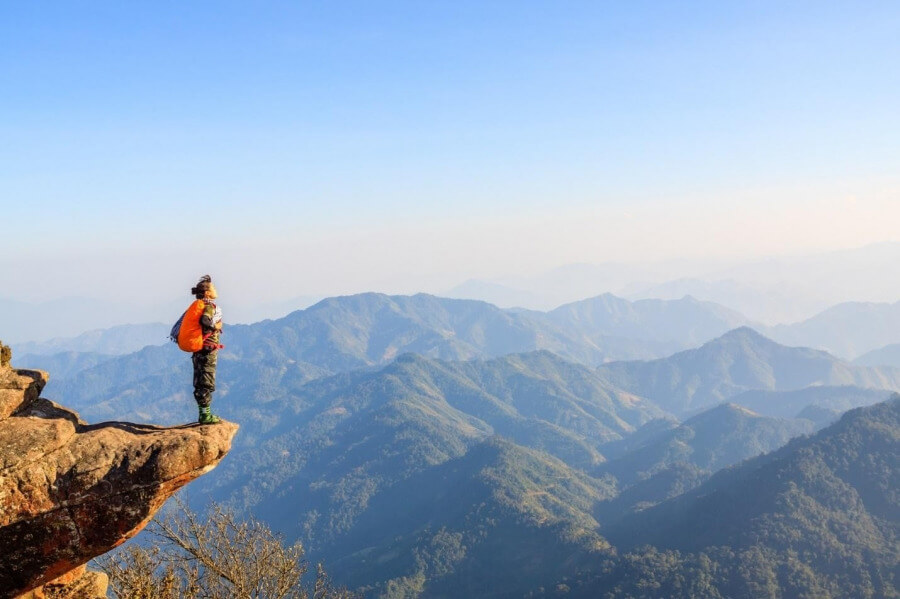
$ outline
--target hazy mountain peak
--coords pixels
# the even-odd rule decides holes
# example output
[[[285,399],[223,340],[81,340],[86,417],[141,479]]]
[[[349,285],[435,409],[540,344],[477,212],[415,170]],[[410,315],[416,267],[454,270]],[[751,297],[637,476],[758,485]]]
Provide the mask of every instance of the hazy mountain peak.
[[[900,389],[900,371],[887,368],[878,369],[852,366],[823,351],[799,347],[787,347],[774,342],[750,327],[738,327],[696,349],[683,351],[666,358],[643,362],[620,362],[604,365],[599,369],[615,385],[656,402],[673,413],[680,414],[720,403],[749,390],[794,391],[814,386],[852,386],[868,388]]]
[[[394,361],[395,364],[420,364],[429,362],[430,360],[420,354],[412,352],[405,352],[397,357]]]
[[[865,353],[896,342],[900,337],[900,302],[846,302],[831,307],[806,320],[790,325],[779,325],[765,330],[774,339],[783,343],[821,348],[848,359],[852,359]]]
[[[598,295],[564,304],[559,306],[550,312],[553,313],[568,311],[575,309],[583,309],[587,307],[594,308],[605,308],[616,307],[620,309],[630,308],[632,304],[631,302],[608,292]]]
[[[738,352],[744,354],[748,352],[761,352],[765,354],[786,350],[795,350],[799,352],[812,353],[827,357],[834,360],[839,360],[826,352],[803,347],[792,347],[778,343],[757,330],[750,326],[741,326],[731,330],[716,338],[709,341],[696,350],[687,350],[681,354],[693,351]]]
[[[747,408],[731,402],[724,402],[688,419],[683,423],[683,427],[688,427],[696,431],[704,430],[713,435],[729,435],[727,431],[732,429],[735,433],[743,426],[747,426],[754,421],[770,421],[783,420],[762,415]]]
[[[766,344],[777,345],[776,343],[753,328],[749,326],[741,326],[727,332],[718,338],[710,341],[705,345],[714,345],[737,341],[745,341],[757,344]]]
[[[685,424],[700,422],[703,419],[713,417],[718,418],[724,416],[736,416],[744,418],[760,418],[765,417],[758,413],[738,404],[730,402],[725,402],[685,421]]]

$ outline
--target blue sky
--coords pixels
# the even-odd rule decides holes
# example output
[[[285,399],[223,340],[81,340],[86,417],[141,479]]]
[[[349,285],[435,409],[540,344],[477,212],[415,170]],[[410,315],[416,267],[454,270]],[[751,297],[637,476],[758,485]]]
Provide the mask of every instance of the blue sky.
[[[900,7],[897,3],[797,2],[453,2],[0,2],[0,204],[5,220],[0,296],[16,297],[15,286],[31,276],[18,265],[31,263],[58,280],[59,294],[118,293],[121,286],[103,273],[135,269],[155,287],[211,269],[252,286],[287,274],[294,283],[278,288],[278,294],[326,294],[370,289],[435,291],[471,276],[497,276],[576,262],[683,257],[726,258],[837,248],[896,239],[900,223],[900,68]]]

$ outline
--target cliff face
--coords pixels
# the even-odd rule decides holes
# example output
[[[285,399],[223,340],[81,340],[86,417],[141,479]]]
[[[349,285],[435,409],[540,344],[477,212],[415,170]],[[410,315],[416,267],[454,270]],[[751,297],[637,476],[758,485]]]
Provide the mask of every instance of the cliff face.
[[[171,428],[116,422],[87,425],[74,412],[39,396],[49,376],[44,372],[17,370],[0,363],[0,597],[30,596],[105,597],[105,576],[85,571],[82,565],[138,533],[172,494],[185,484],[214,468],[229,450],[238,426],[230,423],[202,426],[194,424]]]

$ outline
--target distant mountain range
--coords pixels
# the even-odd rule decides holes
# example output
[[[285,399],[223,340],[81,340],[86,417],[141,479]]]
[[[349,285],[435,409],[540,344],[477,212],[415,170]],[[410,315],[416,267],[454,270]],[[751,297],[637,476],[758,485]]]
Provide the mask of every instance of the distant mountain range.
[[[474,299],[492,304],[504,309],[517,308],[536,310],[548,310],[556,307],[560,304],[553,302],[549,303],[534,293],[517,290],[501,284],[472,279],[464,282],[441,294],[442,296],[453,299]]]
[[[75,376],[79,373],[116,358],[118,356],[91,352],[66,351],[49,355],[37,354],[27,354],[23,355],[15,354],[15,363],[22,365],[27,365],[28,368],[46,371],[52,373],[55,381],[63,380]]]
[[[743,283],[733,279],[715,279],[682,278],[658,284],[632,284],[617,293],[633,301],[650,298],[669,300],[689,296],[726,306],[742,314],[751,321],[763,323],[763,327],[780,323],[793,323],[810,317],[828,306],[819,298],[800,298],[777,285],[770,287],[748,283]]]
[[[696,349],[683,351],[666,358],[649,361],[618,362],[600,366],[600,372],[615,386],[651,400],[674,415],[683,415],[729,400],[741,393],[752,390],[795,391],[814,386],[851,386],[876,389],[900,390],[900,371],[886,367],[876,368],[850,365],[822,351],[803,348],[791,348],[780,345],[749,328],[743,327],[732,331]],[[764,406],[756,404],[756,408],[765,413]]]
[[[97,351],[103,353],[122,353],[139,349],[148,344],[160,344],[165,339],[139,337],[139,341],[129,343],[125,336],[120,338],[127,343],[120,349],[93,346],[92,334],[104,329],[128,328],[137,323],[159,322],[166,323],[165,333],[192,300],[191,296],[181,296],[159,300],[140,297],[119,301],[79,297],[68,297],[45,301],[26,302],[0,298],[0,333],[4,342],[11,345],[22,355],[27,353],[46,354],[64,351]],[[255,322],[265,318],[280,317],[292,311],[309,307],[322,297],[301,296],[280,301],[249,303],[226,298],[228,322],[235,323]],[[139,324],[137,330],[147,325]]]
[[[831,306],[848,301],[895,302],[900,298],[900,282],[896,277],[886,276],[900,260],[900,242],[886,242],[857,248],[791,257],[776,257],[737,263],[701,261],[674,261],[651,263],[614,263],[565,265],[533,276],[504,278],[495,280],[471,280],[448,292],[455,297],[467,297],[527,308],[546,310],[562,304],[604,293],[612,293],[630,299],[676,299],[689,296],[723,305],[744,315],[751,321],[770,325],[796,322],[809,318]]]
[[[743,316],[719,305],[686,297],[675,300],[642,300],[631,302],[610,294],[603,295],[564,305],[547,313],[547,319],[568,331],[578,331],[585,342],[595,339],[612,338],[639,341],[657,345],[661,350],[670,349],[666,354],[688,347],[693,347],[718,336],[727,331],[748,324]]]
[[[835,306],[805,321],[793,324],[767,327],[715,303],[684,297],[679,299],[630,301],[608,294],[577,301],[546,312],[500,308],[483,302],[423,296],[388,296],[370,293],[329,299],[276,320],[259,322],[249,326],[272,337],[289,327],[307,340],[287,338],[288,346],[307,342],[311,353],[330,343],[332,354],[346,352],[356,356],[350,361],[378,364],[388,360],[391,352],[415,351],[437,357],[459,359],[545,349],[584,363],[618,360],[658,358],[699,345],[736,327],[749,326],[781,344],[821,349],[848,360],[900,341],[900,304],[848,303]],[[78,352],[117,355],[133,352],[147,345],[164,345],[170,324],[158,324],[122,325],[42,342],[12,343],[15,353],[20,356]],[[886,360],[892,366],[898,358],[889,351],[883,357],[875,353],[859,361]],[[361,342],[367,344],[363,354],[358,353]],[[379,341],[384,344],[381,355],[377,355]],[[228,327],[235,332],[244,324]]]
[[[879,401],[900,379],[894,369],[853,366],[821,351],[783,346],[746,327],[729,330],[739,315],[696,300],[629,302],[606,294],[546,313],[501,309],[481,302],[420,296],[360,295],[329,299],[280,319],[226,328],[214,409],[242,425],[231,452],[212,475],[195,482],[188,499],[198,507],[213,499],[256,514],[291,540],[300,539],[313,559],[325,559],[336,579],[373,597],[632,596],[615,588],[655,589],[649,597],[751,596],[757,568],[782,596],[822,595],[820,583],[802,576],[804,563],[821,569],[817,557],[795,556],[780,543],[748,545],[740,535],[716,537],[717,547],[660,543],[657,548],[636,550],[620,527],[630,526],[647,539],[649,521],[700,489],[724,489],[715,470],[738,471],[765,458],[754,458],[830,421],[847,407]],[[67,373],[44,391],[80,411],[86,420],[136,420],[170,424],[194,420],[189,357],[170,343],[114,357],[85,353],[32,356]],[[848,556],[843,572],[872,572],[872,588],[886,589],[883,572],[891,556],[882,541],[841,540],[827,549]],[[807,512],[780,512],[778,503],[765,511],[778,535],[812,534],[813,524],[778,520],[781,514],[807,519]],[[704,345],[655,360],[600,363],[612,355],[642,355],[687,342]],[[863,588],[859,582],[826,571],[827,592],[848,597]],[[884,485],[883,474],[892,466],[877,458],[858,484]],[[794,469],[778,475],[804,489],[819,471]],[[854,441],[829,449],[836,463],[855,461]],[[774,563],[788,564],[788,574],[768,575]],[[875,553],[871,568],[858,563],[867,550]],[[769,533],[754,523],[746,529],[759,537]],[[803,437],[786,446],[805,448]],[[773,415],[809,417],[786,421]]]
[[[607,295],[576,302],[547,313],[528,311],[505,311],[485,302],[440,298],[422,294],[411,296],[388,296],[371,293],[325,300],[308,309],[275,321],[259,323],[250,329],[239,329],[237,334],[249,333],[253,344],[258,345],[277,339],[287,348],[300,347],[294,358],[337,369],[384,364],[398,354],[410,351],[442,359],[465,359],[544,349],[583,363],[597,363],[618,357],[632,358],[661,356],[717,336],[743,322],[740,316],[713,304],[698,302],[689,298],[670,302],[653,301],[634,303]],[[323,355],[331,357],[332,367],[323,364]]]
[[[135,352],[149,345],[163,345],[168,342],[168,337],[172,324],[154,323],[120,325],[109,328],[93,330],[73,337],[58,337],[42,342],[29,342],[12,344],[14,352],[18,355],[34,355],[47,356],[63,353],[90,353],[108,355],[121,355]]]
[[[227,327],[219,368],[220,397],[235,394],[269,400],[318,377],[361,368],[379,368],[405,352],[454,360],[490,357],[546,349],[578,363],[595,364],[611,356],[653,355],[667,347],[699,342],[728,328],[741,317],[718,306],[691,300],[629,302],[607,295],[564,306],[548,313],[501,310],[486,303],[426,296],[362,295],[328,299],[281,319]],[[748,328],[739,328],[697,348],[647,362],[629,361],[603,365],[600,372],[614,385],[651,400],[672,413],[682,415],[725,401],[734,401],[766,415],[792,417],[811,403],[839,411],[879,400],[884,393],[860,389],[897,389],[900,377],[895,369],[853,366],[820,351],[780,346]],[[92,418],[110,419],[126,410],[119,400],[134,403],[136,417],[166,423],[177,422],[184,410],[173,408],[190,394],[188,357],[170,343],[111,358],[95,353],[79,355],[70,352],[52,356],[16,357],[16,365],[51,369],[54,374],[45,393],[85,407]],[[121,338],[131,338],[128,326],[81,338],[95,347],[121,347]],[[136,383],[154,397],[140,403]],[[774,397],[760,392],[792,392],[792,396]],[[797,408],[792,414],[776,406]]]
[[[294,312],[281,319],[226,327],[220,369],[223,389],[241,385],[247,370],[304,372],[306,378],[384,365],[403,353],[412,352],[431,357],[459,360],[486,358],[544,349],[584,364],[599,364],[606,360],[659,357],[719,335],[741,322],[740,316],[713,304],[698,302],[689,298],[667,302],[653,300],[633,303],[607,295],[563,306],[551,312],[505,311],[484,302],[439,298],[427,295],[391,296],[373,293],[326,299],[305,310]],[[47,393],[64,394],[70,402],[85,394],[95,397],[101,386],[114,400],[115,388],[141,377],[162,397],[170,396],[187,385],[166,386],[162,381],[148,380],[157,374],[173,382],[172,369],[184,369],[187,359],[169,344],[112,359],[102,365],[95,357],[79,360],[72,355],[15,361],[21,367],[64,365],[51,380]],[[168,335],[168,329],[160,335],[161,324],[142,327],[120,327],[37,348],[43,350],[76,346],[93,353],[104,353],[133,340]]]
[[[645,281],[662,282],[670,279],[672,272],[686,272],[696,276],[716,266],[711,263],[690,263],[678,261],[658,263],[606,263],[594,264],[584,263],[563,265],[535,275],[520,277],[511,277],[495,280],[470,280],[447,292],[459,296],[462,292],[475,299],[515,302],[514,306],[538,310],[549,310],[564,304],[607,293],[619,294],[631,284]]]
[[[172,300],[153,302],[137,299],[118,301],[78,297],[67,297],[47,301],[27,302],[0,298],[0,338],[21,355],[28,353],[54,353],[64,351],[96,351],[102,353],[116,353],[106,348],[93,345],[93,337],[101,330],[112,328],[131,323],[170,322],[169,327],[185,309],[190,300]],[[81,337],[75,346],[57,343],[74,337]],[[28,345],[32,342],[51,340],[45,349],[39,349],[43,344]],[[162,343],[160,339],[154,337],[145,343]],[[131,351],[141,348],[132,346]],[[111,338],[102,343],[113,342]]]

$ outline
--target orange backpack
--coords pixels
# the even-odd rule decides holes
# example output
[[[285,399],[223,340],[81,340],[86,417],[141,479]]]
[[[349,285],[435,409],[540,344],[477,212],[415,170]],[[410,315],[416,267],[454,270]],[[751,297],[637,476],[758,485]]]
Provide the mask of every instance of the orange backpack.
[[[180,349],[187,352],[196,352],[202,350],[205,341],[200,322],[202,316],[205,309],[206,303],[202,300],[198,299],[191,304],[182,317],[177,336],[177,342]]]

